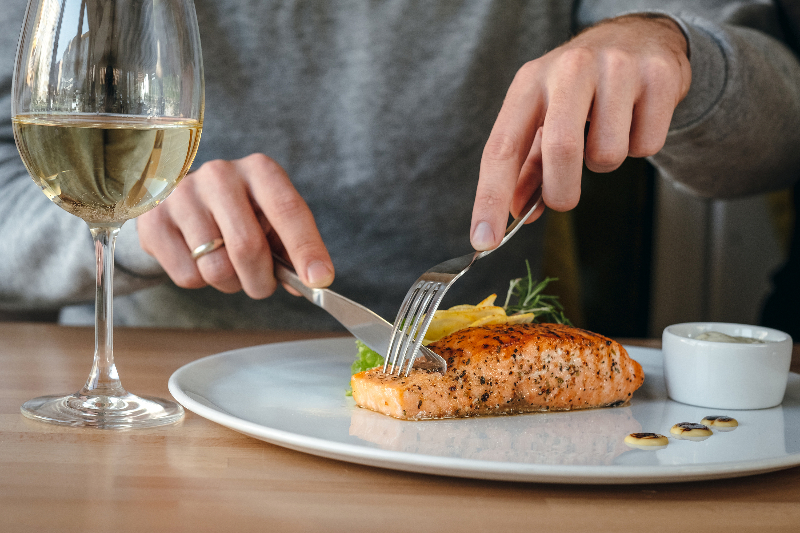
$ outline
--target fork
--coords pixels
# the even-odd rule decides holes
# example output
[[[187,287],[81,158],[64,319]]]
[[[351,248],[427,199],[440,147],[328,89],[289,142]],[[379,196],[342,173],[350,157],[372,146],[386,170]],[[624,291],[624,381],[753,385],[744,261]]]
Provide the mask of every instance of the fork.
[[[408,376],[434,314],[446,292],[476,261],[486,256],[507,242],[511,237],[539,206],[542,200],[542,190],[540,185],[528,201],[518,217],[509,224],[499,245],[491,250],[477,251],[445,261],[433,267],[421,275],[408,291],[401,305],[400,310],[394,323],[383,368],[384,373],[391,367],[391,374]]]

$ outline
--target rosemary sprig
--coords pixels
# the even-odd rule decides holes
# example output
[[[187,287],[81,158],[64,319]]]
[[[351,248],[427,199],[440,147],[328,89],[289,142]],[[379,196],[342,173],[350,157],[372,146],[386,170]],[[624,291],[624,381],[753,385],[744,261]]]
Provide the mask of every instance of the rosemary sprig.
[[[529,263],[526,259],[527,277],[514,279],[510,281],[504,307],[508,315],[527,313],[535,313],[534,322],[546,322],[572,325],[569,319],[564,315],[563,308],[557,296],[544,294],[542,292],[549,283],[559,279],[547,277],[541,281],[534,281]],[[515,303],[511,303],[512,298],[516,299]]]

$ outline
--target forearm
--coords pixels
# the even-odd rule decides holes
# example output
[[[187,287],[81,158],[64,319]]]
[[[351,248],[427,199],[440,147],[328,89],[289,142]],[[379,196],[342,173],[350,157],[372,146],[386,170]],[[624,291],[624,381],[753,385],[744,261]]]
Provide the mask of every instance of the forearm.
[[[719,2],[708,1],[664,4],[660,2],[638,1],[634,2],[583,2],[579,11],[578,24],[591,24],[597,19],[619,14],[620,6],[629,11],[657,11],[671,15],[686,33],[692,71],[692,83],[688,94],[676,108],[664,148],[649,159],[662,174],[702,196],[729,198],[787,187],[796,179],[800,165],[800,153],[796,148],[800,142],[800,134],[795,126],[800,120],[800,64],[788,48],[783,45],[774,7],[768,4],[739,3],[737,9],[727,9],[724,16]]]

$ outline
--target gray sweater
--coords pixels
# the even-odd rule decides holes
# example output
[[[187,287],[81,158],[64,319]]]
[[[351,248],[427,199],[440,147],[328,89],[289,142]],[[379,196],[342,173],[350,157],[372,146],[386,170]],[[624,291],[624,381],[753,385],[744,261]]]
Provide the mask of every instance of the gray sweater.
[[[775,5],[765,1],[592,1],[540,0],[386,1],[196,0],[206,72],[206,111],[204,129],[195,167],[212,159],[236,159],[254,152],[266,153],[283,166],[312,209],[338,272],[332,288],[392,319],[408,287],[421,272],[440,261],[470,251],[468,231],[482,149],[516,69],[569,39],[577,30],[602,19],[628,12],[659,11],[672,15],[688,36],[693,77],[689,94],[676,111],[665,148],[650,160],[662,174],[703,196],[732,197],[785,187],[793,181],[800,165],[800,65],[784,45]],[[6,0],[0,15],[0,309],[62,309],[62,323],[91,323],[94,276],[93,246],[85,223],[51,204],[26,173],[15,148],[10,121],[10,88],[16,43],[26,0]],[[281,290],[266,300],[254,301],[242,293],[227,296],[212,289],[182,290],[170,283],[157,263],[140,249],[134,220],[124,225],[116,248],[115,321],[119,325],[267,328],[333,328],[337,325],[323,312]],[[542,223],[525,227],[510,243],[490,256],[454,286],[443,304],[476,302],[492,292],[504,294],[508,279],[522,275],[528,258],[536,271],[540,264]]]

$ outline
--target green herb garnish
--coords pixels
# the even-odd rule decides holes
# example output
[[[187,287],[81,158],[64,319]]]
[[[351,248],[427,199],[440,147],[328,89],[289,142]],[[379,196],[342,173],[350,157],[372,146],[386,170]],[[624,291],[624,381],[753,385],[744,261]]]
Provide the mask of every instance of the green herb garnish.
[[[527,313],[535,313],[534,322],[546,322],[573,325],[565,316],[558,296],[542,294],[542,292],[549,283],[559,279],[547,277],[540,282],[533,279],[529,263],[526,259],[527,277],[511,279],[504,306],[507,315]],[[514,298],[516,303],[511,303]]]
[[[351,366],[351,373],[354,375],[360,372],[374,368],[383,365],[384,359],[382,356],[367,346],[360,340],[355,341],[358,353],[356,359]],[[347,396],[352,396],[352,391],[350,387],[348,387],[345,392]]]

